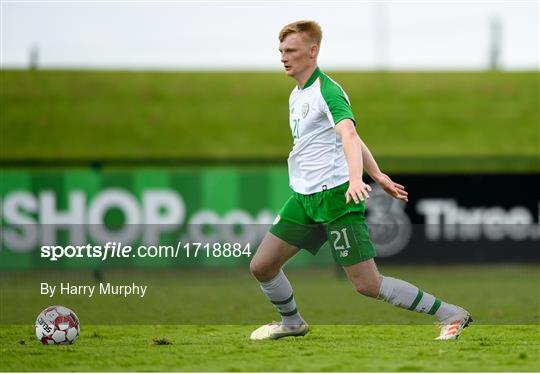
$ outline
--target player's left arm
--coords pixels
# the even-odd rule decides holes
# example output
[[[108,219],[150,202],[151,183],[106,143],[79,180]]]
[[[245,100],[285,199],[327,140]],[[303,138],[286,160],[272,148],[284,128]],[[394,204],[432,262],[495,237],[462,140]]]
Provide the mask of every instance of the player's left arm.
[[[381,172],[370,151],[360,138],[355,127],[354,118],[348,97],[340,86],[328,79],[323,79],[321,89],[322,95],[326,104],[327,113],[335,123],[335,130],[342,141],[344,153],[347,161],[349,173],[349,187],[346,193],[346,202],[349,203],[351,199],[357,203],[369,197],[371,187],[363,182],[362,175],[364,167],[367,172],[386,192],[395,198],[407,201],[407,193],[403,186],[393,182],[387,175]]]
[[[395,182],[386,174],[382,173],[378,165],[366,144],[360,139],[361,144],[362,148],[362,156],[364,164],[364,167],[369,175],[376,183],[380,185],[383,190],[391,196],[397,199],[402,200],[406,202],[408,201],[408,192],[406,191],[404,186]]]
[[[335,126],[335,130],[342,141],[344,154],[347,161],[349,173],[349,186],[346,192],[346,203],[348,204],[351,199],[357,204],[365,199],[369,197],[369,192],[371,191],[371,187],[363,182],[362,177],[363,166],[362,151],[362,143],[356,131],[353,121],[349,118],[345,118],[337,123]]]
[[[345,119],[336,124],[335,128],[342,141],[344,153],[348,164],[350,185],[346,193],[346,201],[348,204],[351,198],[358,204],[358,200],[364,201],[364,197],[368,199],[371,187],[363,182],[362,173],[364,168],[374,181],[381,186],[384,191],[394,198],[408,202],[408,193],[403,185],[396,183],[387,175],[381,172],[376,162],[369,149],[359,136],[351,119]]]

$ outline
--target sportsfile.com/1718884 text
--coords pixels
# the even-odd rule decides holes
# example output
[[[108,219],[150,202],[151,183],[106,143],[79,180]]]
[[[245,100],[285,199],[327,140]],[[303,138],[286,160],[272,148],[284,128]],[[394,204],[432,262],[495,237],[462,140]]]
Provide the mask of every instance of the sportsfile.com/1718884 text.
[[[117,242],[108,242],[104,245],[93,245],[89,243],[85,245],[45,245],[40,247],[40,256],[54,262],[62,258],[99,258],[103,261],[110,259],[132,258],[136,257],[143,258],[196,258],[200,257],[211,258],[237,258],[245,256],[250,258],[251,254],[251,243],[224,243],[216,242],[212,243],[188,242],[178,242],[176,246],[168,245],[141,245],[134,247]]]

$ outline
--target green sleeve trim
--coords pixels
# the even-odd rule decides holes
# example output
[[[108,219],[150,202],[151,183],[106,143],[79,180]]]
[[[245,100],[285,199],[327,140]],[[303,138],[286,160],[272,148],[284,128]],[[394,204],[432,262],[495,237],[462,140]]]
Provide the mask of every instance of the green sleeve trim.
[[[328,107],[334,121],[334,125],[345,119],[351,119],[356,125],[356,121],[347,96],[343,89],[334,81],[326,75],[321,74],[321,93]]]

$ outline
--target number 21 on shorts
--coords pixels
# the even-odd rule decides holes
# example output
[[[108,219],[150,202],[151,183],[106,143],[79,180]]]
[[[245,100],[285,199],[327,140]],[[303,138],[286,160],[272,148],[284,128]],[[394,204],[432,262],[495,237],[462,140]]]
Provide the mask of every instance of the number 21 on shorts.
[[[350,244],[347,233],[346,228],[342,228],[344,229],[330,231],[330,235],[335,237],[333,242],[333,246],[334,250],[339,251],[340,251],[339,256],[342,257],[347,257],[349,253],[348,249],[350,249]]]

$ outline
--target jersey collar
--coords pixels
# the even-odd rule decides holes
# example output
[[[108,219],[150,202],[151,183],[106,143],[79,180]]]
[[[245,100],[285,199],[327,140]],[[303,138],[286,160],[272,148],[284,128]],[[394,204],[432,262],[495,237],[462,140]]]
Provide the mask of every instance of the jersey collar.
[[[312,85],[320,75],[321,73],[321,72],[318,66],[316,68],[306,83],[302,88],[299,87],[300,90],[306,89]]]

